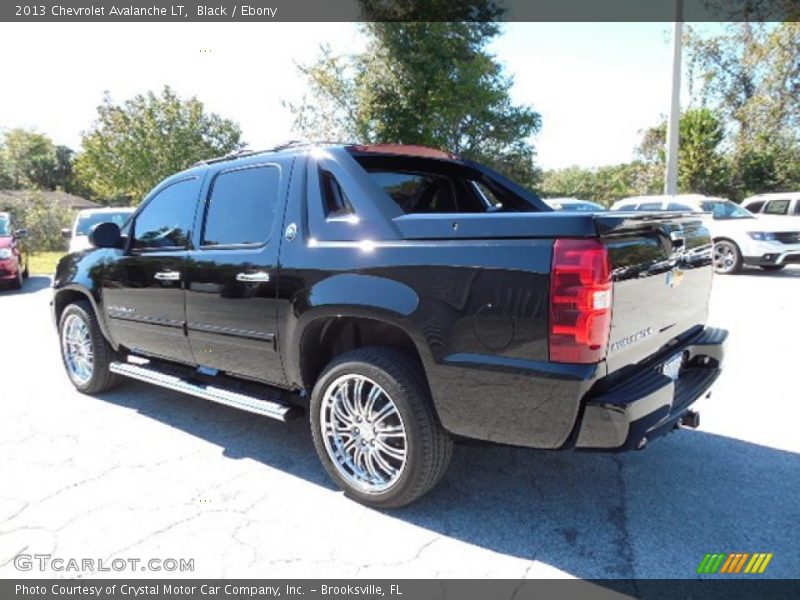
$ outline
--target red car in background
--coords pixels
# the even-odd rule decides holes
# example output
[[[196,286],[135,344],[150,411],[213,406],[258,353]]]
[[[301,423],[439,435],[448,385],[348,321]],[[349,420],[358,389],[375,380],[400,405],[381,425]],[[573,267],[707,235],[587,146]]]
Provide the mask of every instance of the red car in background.
[[[13,289],[18,289],[22,287],[24,278],[28,277],[28,257],[23,240],[27,235],[27,230],[23,229],[15,230],[12,217],[7,213],[0,212],[0,283],[9,286]]]

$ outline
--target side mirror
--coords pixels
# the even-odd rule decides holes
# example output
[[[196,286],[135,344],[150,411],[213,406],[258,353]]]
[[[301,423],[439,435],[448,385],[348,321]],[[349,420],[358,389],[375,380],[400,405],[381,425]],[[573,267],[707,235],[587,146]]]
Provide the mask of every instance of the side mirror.
[[[28,237],[28,230],[24,228],[20,229],[19,229],[14,233],[15,237],[19,239],[23,239]]]
[[[62,238],[69,239],[72,237],[72,230],[69,228],[65,228],[61,229],[61,234]]]
[[[89,242],[96,248],[112,248],[117,247],[121,239],[121,231],[118,225],[112,222],[104,222],[96,225],[91,229],[88,235]]]

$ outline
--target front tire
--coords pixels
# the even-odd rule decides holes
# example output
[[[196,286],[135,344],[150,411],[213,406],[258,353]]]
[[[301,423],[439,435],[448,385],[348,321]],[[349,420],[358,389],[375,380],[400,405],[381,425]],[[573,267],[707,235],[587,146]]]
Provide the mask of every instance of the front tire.
[[[390,348],[364,348],[344,354],[333,361],[324,369],[313,390],[310,407],[313,440],[320,459],[329,475],[348,496],[366,505],[377,508],[397,508],[412,503],[432,489],[446,472],[452,453],[452,441],[436,420],[426,380],[421,365],[406,354]]]
[[[737,272],[741,269],[742,263],[741,253],[736,243],[730,240],[724,239],[714,241],[714,268],[716,273],[721,274],[733,274]]]
[[[114,359],[115,352],[103,335],[89,301],[83,300],[68,305],[64,310],[59,320],[59,331],[62,359],[69,378],[78,391],[88,394],[97,394],[113,388],[120,379],[108,369],[110,364]]]

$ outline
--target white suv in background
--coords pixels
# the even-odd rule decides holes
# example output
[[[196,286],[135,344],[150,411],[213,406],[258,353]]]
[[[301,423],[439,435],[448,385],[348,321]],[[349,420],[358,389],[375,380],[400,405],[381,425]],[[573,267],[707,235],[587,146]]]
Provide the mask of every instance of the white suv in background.
[[[121,228],[135,209],[132,207],[107,207],[109,208],[91,209],[87,209],[79,211],[71,228],[62,229],[62,236],[70,240],[68,250],[68,254],[89,248],[88,234],[91,228],[95,225],[104,222],[113,222]]]
[[[671,196],[664,195],[631,197],[618,201],[612,206],[612,210],[647,211],[677,211],[707,214],[705,220],[714,241],[714,266],[717,273],[728,274],[737,272],[743,264],[757,266],[767,271],[781,270],[788,263],[800,263],[800,220],[788,219],[771,215],[756,215],[727,199],[710,197],[697,194],[682,194]]]
[[[745,208],[754,213],[771,215],[786,216],[800,216],[800,192],[792,192],[790,193],[778,193],[762,194],[746,198],[742,203]]]

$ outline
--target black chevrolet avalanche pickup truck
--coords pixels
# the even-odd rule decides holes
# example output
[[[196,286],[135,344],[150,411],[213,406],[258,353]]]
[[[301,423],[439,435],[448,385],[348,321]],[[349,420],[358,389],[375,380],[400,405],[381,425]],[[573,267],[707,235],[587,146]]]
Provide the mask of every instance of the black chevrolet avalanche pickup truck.
[[[103,393],[125,376],[283,421],[307,410],[315,447],[327,472],[348,495],[372,507],[398,507],[414,501],[435,486],[447,469],[454,440],[469,439],[541,449],[620,451],[643,448],[653,438],[680,427],[697,427],[699,415],[689,407],[708,391],[720,372],[726,331],[705,327],[713,268],[709,233],[697,216],[674,213],[597,213],[554,211],[536,196],[491,169],[449,153],[416,146],[291,144],[267,151],[241,153],[200,163],[159,183],[122,228],[110,222],[97,225],[89,235],[94,248],[63,257],[56,272],[52,308],[66,371],[77,390],[89,394]]]

